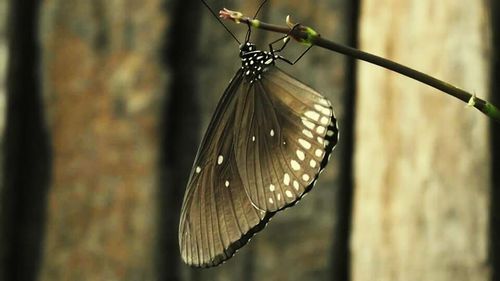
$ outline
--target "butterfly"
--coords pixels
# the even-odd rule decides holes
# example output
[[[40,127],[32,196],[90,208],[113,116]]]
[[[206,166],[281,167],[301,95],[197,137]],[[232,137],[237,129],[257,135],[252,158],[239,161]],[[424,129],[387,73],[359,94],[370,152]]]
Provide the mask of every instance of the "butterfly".
[[[262,51],[249,41],[249,31],[245,42],[239,46],[239,55],[242,65],[236,72],[220,99],[197,153],[188,182],[182,206],[179,228],[179,244],[181,256],[184,262],[194,267],[208,267],[215,266],[232,257],[237,250],[246,244],[253,235],[263,229],[273,215],[299,201],[314,185],[320,173],[327,163],[331,153],[338,140],[338,126],[331,103],[323,96],[276,66],[277,61],[288,61],[273,50]]]

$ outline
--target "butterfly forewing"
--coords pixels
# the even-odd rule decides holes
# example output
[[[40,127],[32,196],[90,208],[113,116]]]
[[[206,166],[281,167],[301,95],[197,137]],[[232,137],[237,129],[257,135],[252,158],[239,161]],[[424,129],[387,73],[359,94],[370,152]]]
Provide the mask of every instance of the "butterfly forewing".
[[[244,96],[240,93],[245,89],[241,80],[241,70],[235,76],[222,97],[199,149],[188,184],[181,212],[179,231],[179,243],[183,260],[188,264],[201,267],[214,266],[231,257],[237,249],[244,245],[253,233],[261,229],[268,220],[265,213],[255,208],[247,196],[242,184],[237,168],[234,151],[233,135],[238,98]]]

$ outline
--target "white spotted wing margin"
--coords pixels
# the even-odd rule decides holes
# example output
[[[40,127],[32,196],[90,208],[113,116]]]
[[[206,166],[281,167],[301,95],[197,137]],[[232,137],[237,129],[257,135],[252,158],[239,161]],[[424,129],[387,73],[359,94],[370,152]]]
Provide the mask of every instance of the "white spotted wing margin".
[[[219,103],[198,151],[188,183],[182,207],[179,229],[179,243],[182,259],[189,265],[197,267],[208,267],[215,266],[230,258],[238,249],[245,245],[254,234],[261,230],[276,212],[294,204],[313,186],[320,172],[326,164],[330,153],[337,142],[338,132],[330,102],[313,90],[271,65],[259,80],[250,83],[239,70],[224,93]]]
[[[330,102],[314,90],[284,72],[277,67],[269,67],[261,80],[256,81],[250,90],[239,118],[236,122],[236,160],[241,178],[247,194],[252,202],[257,208],[270,212],[276,212],[293,205],[312,188],[320,173],[327,163],[331,153],[338,140],[337,122]]]

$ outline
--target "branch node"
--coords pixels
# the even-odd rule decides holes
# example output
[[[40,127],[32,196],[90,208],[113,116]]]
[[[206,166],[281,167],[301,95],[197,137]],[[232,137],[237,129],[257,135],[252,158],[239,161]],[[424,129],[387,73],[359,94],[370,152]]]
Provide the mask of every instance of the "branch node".
[[[243,18],[243,14],[241,12],[235,11],[230,10],[226,8],[223,8],[223,10],[220,10],[219,13],[219,17],[225,20],[231,20],[238,24],[240,23],[242,18]]]
[[[477,98],[475,93],[473,93],[473,94],[469,100],[466,106],[464,107],[469,108],[475,107],[476,104],[476,100]]]
[[[292,28],[296,25],[291,21],[291,17],[292,16],[288,15],[286,17],[286,21],[285,19],[287,26],[290,28]]]

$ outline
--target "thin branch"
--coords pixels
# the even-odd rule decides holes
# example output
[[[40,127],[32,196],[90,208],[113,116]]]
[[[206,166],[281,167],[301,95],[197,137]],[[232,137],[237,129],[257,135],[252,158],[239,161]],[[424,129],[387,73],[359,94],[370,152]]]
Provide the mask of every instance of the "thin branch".
[[[500,110],[491,103],[450,84],[419,71],[387,59],[347,46],[320,37],[320,35],[311,28],[300,24],[292,24],[287,16],[287,26],[281,26],[267,23],[254,19],[248,17],[239,12],[224,9],[219,12],[220,17],[225,20],[231,20],[237,23],[241,23],[250,24],[252,27],[279,33],[286,34],[298,41],[306,44],[318,46],[339,53],[361,60],[377,65],[396,72],[421,82],[444,92],[468,104],[468,106],[474,107],[495,121],[500,123]]]

